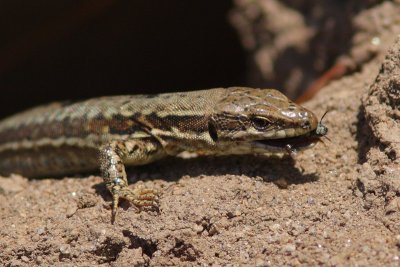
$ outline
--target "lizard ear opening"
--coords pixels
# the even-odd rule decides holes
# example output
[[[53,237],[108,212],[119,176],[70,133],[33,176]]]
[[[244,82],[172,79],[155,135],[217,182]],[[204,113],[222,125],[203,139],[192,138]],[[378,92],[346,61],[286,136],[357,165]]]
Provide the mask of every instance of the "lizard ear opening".
[[[218,140],[218,135],[217,130],[212,122],[208,122],[208,131],[210,136],[214,142],[217,142]]]

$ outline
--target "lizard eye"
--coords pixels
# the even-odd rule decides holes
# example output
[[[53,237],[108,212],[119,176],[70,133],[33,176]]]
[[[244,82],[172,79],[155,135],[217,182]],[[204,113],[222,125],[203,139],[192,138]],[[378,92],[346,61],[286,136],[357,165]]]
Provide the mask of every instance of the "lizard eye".
[[[257,129],[258,130],[265,130],[270,125],[270,121],[267,120],[267,119],[260,117],[255,117],[251,119],[251,120],[253,127]]]

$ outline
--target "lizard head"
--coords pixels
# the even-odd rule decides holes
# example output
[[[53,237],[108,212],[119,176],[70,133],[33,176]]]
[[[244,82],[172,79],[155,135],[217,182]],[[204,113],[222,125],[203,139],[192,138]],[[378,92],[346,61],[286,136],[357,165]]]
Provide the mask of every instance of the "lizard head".
[[[230,143],[234,142],[242,151],[247,149],[250,152],[261,152],[292,150],[308,147],[318,141],[319,138],[327,134],[327,127],[321,124],[313,113],[305,108],[292,102],[284,95],[277,90],[271,89],[232,88],[227,90],[227,94],[218,102],[210,119],[208,127],[210,136],[218,144]]]

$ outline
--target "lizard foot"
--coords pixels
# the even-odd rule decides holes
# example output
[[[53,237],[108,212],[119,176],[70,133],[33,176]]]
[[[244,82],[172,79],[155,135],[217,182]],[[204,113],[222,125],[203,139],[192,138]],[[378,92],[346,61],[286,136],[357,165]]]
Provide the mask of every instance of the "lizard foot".
[[[157,206],[158,194],[157,190],[149,189],[141,185],[139,185],[132,189],[126,186],[118,188],[117,190],[112,190],[113,199],[112,208],[112,221],[114,223],[118,207],[119,199],[122,198],[127,200],[141,210],[142,207],[153,207]]]

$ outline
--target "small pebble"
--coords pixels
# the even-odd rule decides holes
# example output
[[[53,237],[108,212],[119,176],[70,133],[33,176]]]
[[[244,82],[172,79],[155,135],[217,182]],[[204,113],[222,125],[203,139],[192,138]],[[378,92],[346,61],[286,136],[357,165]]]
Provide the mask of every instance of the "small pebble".
[[[65,255],[69,255],[71,253],[70,250],[70,245],[66,244],[64,244],[60,246],[59,250],[61,254]]]
[[[292,253],[293,252],[296,250],[296,246],[293,244],[288,244],[284,246],[283,249],[284,252]]]

